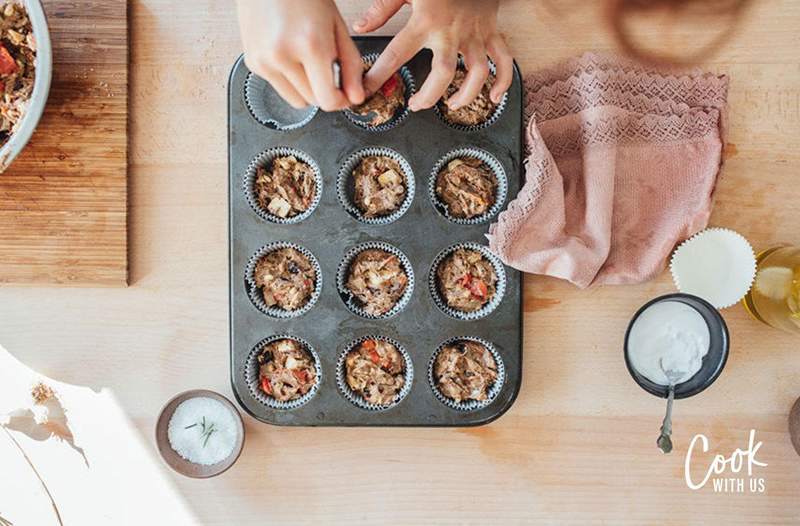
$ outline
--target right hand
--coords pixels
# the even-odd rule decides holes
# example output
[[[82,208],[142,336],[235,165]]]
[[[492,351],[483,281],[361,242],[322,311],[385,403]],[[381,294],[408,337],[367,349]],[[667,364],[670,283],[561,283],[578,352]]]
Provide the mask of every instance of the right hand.
[[[238,0],[240,26],[245,55],[245,63],[251,71],[265,79],[292,107],[301,108],[310,105],[318,106],[326,111],[338,110],[363,102],[365,95],[362,82],[363,66],[361,55],[348,33],[347,28],[333,0]],[[336,89],[332,65],[337,59],[340,63],[342,89]]]

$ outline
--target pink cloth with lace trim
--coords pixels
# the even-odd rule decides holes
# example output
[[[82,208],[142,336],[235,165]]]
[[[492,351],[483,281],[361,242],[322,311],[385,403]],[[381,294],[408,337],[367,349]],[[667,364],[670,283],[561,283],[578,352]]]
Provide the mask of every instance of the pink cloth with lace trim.
[[[582,288],[595,284],[618,284],[643,282],[663,271],[667,257],[677,243],[707,226],[712,204],[712,196],[722,160],[724,117],[728,83],[727,77],[696,72],[667,74],[616,58],[588,54],[552,69],[525,78],[528,157],[525,162],[526,180],[517,197],[489,230],[490,248],[508,265],[526,272],[563,278]]]

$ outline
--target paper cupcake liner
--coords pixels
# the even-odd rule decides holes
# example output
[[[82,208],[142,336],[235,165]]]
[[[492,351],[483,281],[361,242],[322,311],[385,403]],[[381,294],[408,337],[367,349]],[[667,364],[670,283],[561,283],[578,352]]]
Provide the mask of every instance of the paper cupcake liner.
[[[388,337],[375,335],[368,335],[350,342],[340,354],[337,360],[336,369],[336,380],[339,390],[348,401],[361,408],[370,411],[383,411],[391,408],[397,405],[407,396],[411,389],[414,373],[412,360],[410,356],[400,343],[393,339]],[[397,394],[395,400],[389,404],[385,405],[381,405],[369,403],[359,394],[354,391],[347,385],[346,378],[346,369],[345,360],[348,353],[369,339],[377,340],[387,342],[395,346],[403,357],[405,364],[405,382],[402,388]]]
[[[414,79],[409,69],[405,66],[401,66],[398,71],[405,85],[405,93],[404,97],[405,101],[403,108],[398,110],[390,121],[377,126],[373,126],[362,120],[353,112],[349,109],[342,110],[345,116],[353,123],[366,130],[374,132],[382,132],[393,128],[401,123],[409,115],[408,101],[415,92],[416,88]],[[362,56],[364,63],[370,65],[374,63],[380,55],[377,53],[371,53]]]
[[[407,257],[397,248],[385,242],[366,242],[352,248],[346,252],[337,270],[337,288],[340,296],[349,310],[359,316],[369,319],[386,319],[395,315],[404,309],[412,297],[414,285],[414,277],[413,268]],[[356,256],[361,252],[368,249],[384,250],[397,256],[403,269],[406,273],[408,280],[404,293],[391,310],[384,314],[377,316],[369,314],[361,307],[360,302],[346,287],[346,283],[350,267]]]
[[[312,214],[320,203],[323,189],[323,178],[318,165],[309,155],[295,148],[287,147],[275,147],[263,152],[251,161],[245,173],[242,186],[246,201],[257,215],[264,220],[278,224],[294,224],[304,220]],[[293,217],[281,218],[260,207],[255,191],[255,180],[258,167],[268,167],[275,158],[284,156],[293,156],[309,165],[314,173],[316,187],[315,198],[307,210]]]
[[[275,130],[282,131],[289,131],[303,127],[313,119],[319,110],[315,105],[302,109],[294,109],[279,96],[271,87],[267,81],[251,72],[247,76],[244,87],[244,96],[245,104],[253,118],[261,124]],[[277,107],[282,111],[276,111]]]
[[[281,410],[290,410],[298,408],[310,401],[317,392],[323,379],[320,359],[313,347],[305,340],[296,336],[288,334],[277,334],[261,340],[251,351],[245,363],[245,381],[252,397],[259,402],[271,408]],[[290,339],[299,342],[313,358],[317,374],[316,382],[308,392],[300,398],[287,402],[281,402],[263,392],[260,387],[259,365],[257,359],[259,353],[266,345],[281,339]]]
[[[410,164],[397,152],[387,147],[368,147],[359,150],[349,156],[341,167],[337,177],[337,193],[340,203],[350,215],[360,222],[372,225],[384,225],[394,222],[405,214],[413,202],[415,190],[415,179]],[[368,156],[388,156],[399,163],[405,179],[406,195],[398,210],[388,215],[371,218],[365,216],[355,203],[355,186],[352,174],[362,159]]]
[[[448,126],[459,131],[469,132],[478,131],[487,128],[495,123],[499,119],[505,108],[508,97],[508,92],[506,92],[490,117],[482,123],[476,125],[468,126],[449,121],[445,116],[440,107],[444,102],[439,100],[434,107],[435,113],[440,120]],[[489,60],[489,71],[496,79],[496,67],[493,61]],[[457,68],[466,70],[463,57],[459,56]]]
[[[494,311],[502,302],[506,286],[506,274],[502,262],[485,246],[472,242],[454,244],[441,252],[436,256],[431,265],[428,277],[428,284],[431,295],[438,308],[447,315],[463,321],[472,321],[486,317]],[[453,252],[460,248],[477,250],[493,265],[497,278],[495,294],[481,309],[471,312],[463,312],[450,307],[440,293],[436,274],[439,266]]]
[[[463,336],[457,336],[449,339],[440,344],[434,352],[428,364],[428,378],[429,384],[436,398],[450,408],[463,412],[474,411],[488,406],[497,398],[503,386],[505,379],[505,370],[503,360],[493,344],[479,337]],[[446,396],[439,390],[436,379],[434,376],[434,364],[439,354],[446,345],[463,340],[476,342],[483,345],[487,348],[494,358],[497,366],[497,379],[492,385],[487,395],[487,399],[481,401],[477,400],[473,400],[458,402]]]
[[[267,316],[279,319],[286,319],[298,317],[308,312],[316,303],[321,295],[322,285],[322,277],[321,268],[317,259],[309,250],[294,243],[281,241],[271,243],[260,248],[248,261],[245,271],[245,287],[248,297],[256,308]],[[255,280],[255,270],[260,259],[269,253],[282,248],[295,248],[308,259],[315,271],[314,290],[305,305],[297,310],[290,311],[275,307],[267,306],[263,299],[263,295]]]
[[[508,191],[508,181],[504,170],[501,164],[494,156],[483,150],[472,147],[464,147],[450,151],[438,160],[432,170],[428,183],[428,191],[430,200],[435,209],[447,219],[452,222],[461,225],[475,225],[485,223],[494,217],[502,210],[506,200]],[[495,194],[495,202],[485,214],[468,219],[451,216],[447,206],[438,196],[436,192],[436,182],[439,172],[444,169],[450,161],[461,157],[477,158],[484,162],[491,170],[497,180],[497,188]]]
[[[698,233],[682,243],[674,252],[670,261],[670,271],[676,288],[681,292],[701,297],[718,309],[727,308],[739,302],[752,287],[757,271],[756,258],[751,245],[743,236],[732,230],[721,228],[709,228]]]

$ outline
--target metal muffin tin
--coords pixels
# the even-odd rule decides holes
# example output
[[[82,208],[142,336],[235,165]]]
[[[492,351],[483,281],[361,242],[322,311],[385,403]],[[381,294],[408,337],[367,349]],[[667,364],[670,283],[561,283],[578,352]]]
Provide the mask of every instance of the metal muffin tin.
[[[519,71],[515,67],[513,84],[508,93],[502,113],[490,126],[472,131],[451,128],[432,110],[409,114],[400,124],[385,131],[370,131],[351,122],[343,112],[318,112],[304,125],[284,131],[262,124],[249,111],[244,93],[249,71],[240,57],[234,66],[229,79],[229,116],[230,370],[233,391],[242,408],[258,420],[277,425],[318,426],[474,426],[489,423],[511,408],[521,385],[522,329],[521,274],[506,267],[506,289],[501,303],[488,316],[467,322],[445,314],[435,303],[427,282],[434,259],[443,250],[458,243],[486,243],[487,224],[467,225],[452,223],[433,204],[428,185],[434,165],[452,149],[475,148],[488,152],[500,162],[508,179],[507,201],[515,196],[521,186],[522,126],[522,86]],[[365,147],[389,147],[407,159],[416,181],[412,205],[397,221],[380,225],[361,223],[345,210],[337,195],[337,175],[350,154]],[[267,221],[255,213],[244,196],[243,183],[249,164],[264,151],[278,147],[292,147],[309,155],[319,166],[323,179],[321,202],[309,217],[292,225]],[[371,242],[388,243],[400,249],[410,261],[417,279],[409,303],[391,318],[370,320],[353,313],[345,304],[336,286],[336,272],[346,252],[356,245]],[[321,265],[322,292],[313,307],[300,316],[280,319],[263,314],[248,297],[245,274],[250,258],[265,245],[277,242],[295,243],[310,251]],[[336,385],[337,360],[348,344],[367,335],[381,335],[398,341],[412,358],[414,370],[410,391],[400,402],[384,410],[366,410],[347,399]],[[444,341],[461,336],[491,341],[504,366],[504,380],[499,393],[488,405],[464,412],[438,400],[426,375],[432,355]],[[321,378],[317,391],[306,403],[290,410],[272,408],[257,399],[246,381],[248,357],[261,340],[279,334],[290,334],[308,342],[318,355]],[[430,53],[424,50],[406,64],[419,87],[430,69]],[[363,54],[380,52],[390,40],[384,37],[355,39]],[[271,104],[285,104],[266,89],[264,96],[273,96]]]

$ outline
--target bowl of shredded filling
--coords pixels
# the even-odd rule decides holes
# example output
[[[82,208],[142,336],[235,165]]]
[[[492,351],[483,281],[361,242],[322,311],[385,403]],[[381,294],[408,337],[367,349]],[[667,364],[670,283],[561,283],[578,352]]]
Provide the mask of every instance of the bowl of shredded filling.
[[[26,145],[38,123],[43,111],[49,93],[52,67],[52,54],[48,27],[41,3],[37,0],[0,2],[0,95],[0,172],[4,171]]]

